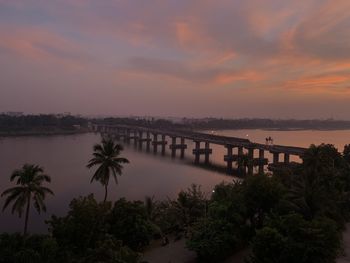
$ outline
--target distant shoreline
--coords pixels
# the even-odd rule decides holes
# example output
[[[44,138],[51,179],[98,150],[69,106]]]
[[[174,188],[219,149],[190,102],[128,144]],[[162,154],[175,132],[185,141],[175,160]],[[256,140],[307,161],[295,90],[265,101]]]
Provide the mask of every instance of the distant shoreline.
[[[87,130],[83,130],[67,131],[61,130],[59,131],[9,131],[3,132],[5,131],[0,131],[0,138],[3,137],[16,137],[35,136],[46,136],[65,135],[72,135],[89,133],[92,131]]]
[[[45,136],[68,135],[74,135],[81,134],[92,133],[93,131],[86,129],[80,130],[59,130],[45,131],[41,130],[33,131],[0,131],[0,138],[13,137],[37,136]],[[222,128],[200,129],[196,129],[197,131],[202,132],[218,131],[235,130],[253,130],[274,131],[287,131],[285,132],[292,131],[343,131],[350,130],[350,128],[327,128],[329,129],[323,128],[259,128],[256,127],[252,128]]]
[[[274,131],[344,131],[349,130],[350,132],[350,128],[261,128],[255,127],[253,128],[209,128],[211,129],[205,128],[201,129],[197,129],[195,130],[202,131],[207,131],[214,130],[212,131],[229,130],[255,130]]]

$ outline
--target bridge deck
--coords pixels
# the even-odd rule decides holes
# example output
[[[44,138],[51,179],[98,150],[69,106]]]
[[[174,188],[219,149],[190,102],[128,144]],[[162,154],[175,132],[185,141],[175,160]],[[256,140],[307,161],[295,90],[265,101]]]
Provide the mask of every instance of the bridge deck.
[[[188,130],[176,130],[156,129],[144,127],[123,125],[103,125],[104,127],[113,128],[117,128],[135,130],[145,132],[149,132],[155,134],[159,134],[166,135],[172,137],[181,137],[190,140],[196,141],[207,142],[220,145],[230,145],[234,147],[239,147],[259,149],[272,152],[289,154],[301,156],[306,150],[306,148],[290,146],[278,145],[268,145],[257,143],[252,142],[248,139],[218,135],[201,133]]]

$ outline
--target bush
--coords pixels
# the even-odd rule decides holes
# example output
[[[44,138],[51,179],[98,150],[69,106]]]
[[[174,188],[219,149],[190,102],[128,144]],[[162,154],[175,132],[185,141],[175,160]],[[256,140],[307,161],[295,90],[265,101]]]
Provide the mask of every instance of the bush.
[[[0,263],[24,262],[27,263],[35,262],[36,263],[49,263],[60,262],[58,258],[58,247],[56,241],[52,238],[46,235],[33,235],[25,237],[19,234],[9,234],[5,233],[0,235]]]

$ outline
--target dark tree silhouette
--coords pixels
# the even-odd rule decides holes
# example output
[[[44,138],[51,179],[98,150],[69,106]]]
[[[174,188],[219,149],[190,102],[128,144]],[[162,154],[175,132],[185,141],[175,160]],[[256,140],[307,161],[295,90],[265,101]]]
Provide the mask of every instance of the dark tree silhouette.
[[[91,179],[91,182],[95,181],[99,181],[105,188],[105,193],[104,202],[106,202],[108,191],[108,185],[111,174],[115,180],[116,184],[118,184],[117,175],[122,175],[123,163],[129,163],[129,160],[119,156],[123,148],[120,144],[115,144],[113,140],[109,139],[103,139],[101,144],[96,144],[93,149],[93,157],[88,163],[87,167],[91,168],[95,166],[99,166]]]
[[[41,185],[45,182],[51,182],[51,179],[48,175],[44,174],[43,168],[37,165],[30,164],[26,164],[20,169],[14,171],[10,178],[11,181],[15,181],[18,186],[10,188],[4,191],[0,196],[7,196],[3,208],[4,211],[7,208],[9,204],[13,202],[12,213],[17,212],[21,218],[25,206],[25,221],[24,230],[23,234],[26,235],[27,233],[29,213],[31,202],[32,200],[35,209],[40,213],[42,211],[46,212],[46,207],[44,203],[44,200],[47,194],[53,194],[52,190]]]

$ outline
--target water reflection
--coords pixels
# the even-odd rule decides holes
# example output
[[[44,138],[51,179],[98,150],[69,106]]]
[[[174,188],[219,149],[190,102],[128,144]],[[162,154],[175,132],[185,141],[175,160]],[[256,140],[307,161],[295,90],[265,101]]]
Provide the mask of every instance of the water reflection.
[[[6,138],[0,139],[0,191],[12,186],[9,180],[10,175],[14,169],[18,168],[25,163],[33,163],[43,165],[45,170],[52,178],[51,189],[55,192],[55,196],[47,199],[48,213],[39,216],[32,210],[29,224],[31,232],[46,232],[44,221],[50,214],[63,215],[67,212],[69,201],[76,196],[94,193],[98,200],[102,200],[104,192],[103,187],[97,183],[90,184],[90,179],[94,171],[86,168],[87,161],[91,158],[92,146],[100,141],[100,136],[96,134],[42,137],[28,137]],[[223,181],[232,181],[233,178],[222,173],[226,167],[223,157],[226,153],[226,149],[222,146],[216,145],[210,145],[214,152],[210,157],[211,166],[194,166],[192,151],[194,147],[193,142],[185,141],[188,146],[183,161],[178,154],[176,158],[171,158],[171,152],[167,145],[164,157],[159,153],[154,155],[152,150],[147,154],[145,150],[141,151],[131,143],[122,154],[132,162],[126,165],[122,177],[119,177],[119,185],[111,184],[109,188],[109,200],[115,200],[121,197],[125,197],[129,199],[143,199],[147,195],[162,199],[169,197],[174,198],[180,190],[187,188],[193,183],[202,185],[202,189],[209,195],[215,185]],[[238,137],[243,137],[248,134],[251,141],[263,143],[266,137],[271,136],[276,144],[290,145],[307,147],[312,143],[318,144],[324,142],[334,144],[340,151],[350,140],[350,131],[273,131],[251,130],[235,130],[233,131],[215,131],[219,134]],[[19,219],[8,211],[0,214],[0,231],[21,231],[24,219]],[[1,208],[4,200],[0,199]],[[273,158],[267,154],[267,158]]]
[[[97,199],[103,200],[103,187],[97,183],[90,184],[90,179],[93,173],[86,168],[87,161],[91,158],[92,146],[100,141],[100,136],[95,134],[83,134],[85,135],[41,137],[29,137],[7,138],[0,141],[0,191],[12,186],[8,178],[13,170],[19,167],[24,163],[35,163],[44,166],[45,170],[52,178],[51,189],[55,192],[55,196],[47,199],[48,212],[43,215],[38,215],[32,210],[29,224],[32,231],[41,232],[47,230],[43,220],[51,214],[64,215],[67,210],[69,201],[76,196],[94,193]],[[109,200],[115,200],[121,197],[126,197],[130,199],[143,199],[147,195],[162,199],[169,197],[174,198],[179,191],[188,187],[193,183],[200,184],[205,192],[211,192],[214,185],[223,181],[229,181],[233,179],[216,171],[211,171],[192,166],[190,156],[186,156],[184,160],[172,159],[168,150],[165,156],[149,154],[139,151],[133,147],[127,146],[122,154],[131,161],[130,165],[126,165],[123,174],[119,179],[119,185],[111,184],[109,188]],[[0,214],[0,231],[20,231],[22,227],[22,221],[8,211]],[[0,199],[0,204],[2,207],[4,199]]]

